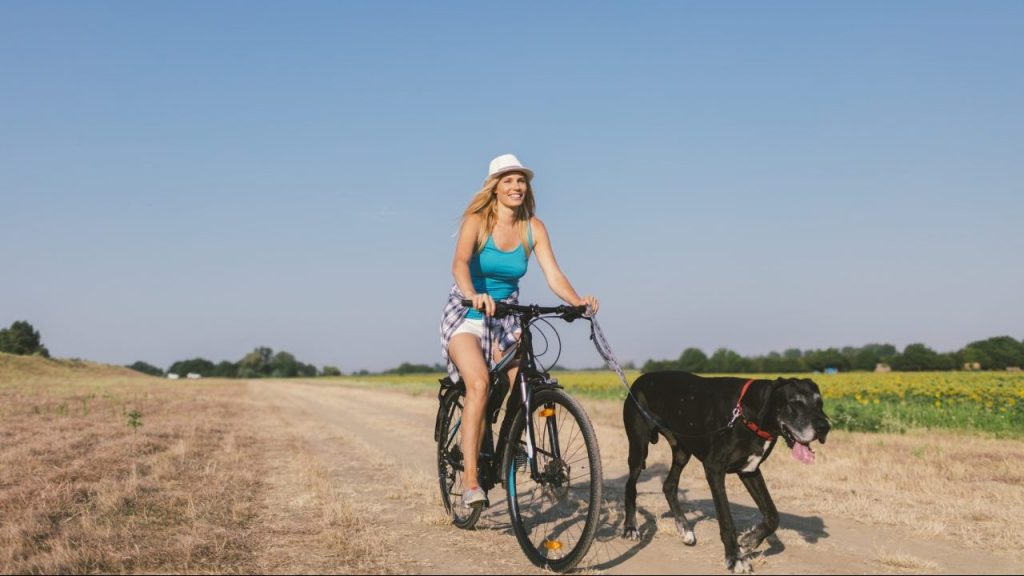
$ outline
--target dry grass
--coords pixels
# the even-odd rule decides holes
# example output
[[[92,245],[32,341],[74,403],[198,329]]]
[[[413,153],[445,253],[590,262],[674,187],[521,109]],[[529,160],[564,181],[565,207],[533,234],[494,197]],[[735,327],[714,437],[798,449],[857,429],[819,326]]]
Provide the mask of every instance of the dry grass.
[[[323,466],[298,438],[279,436],[263,425],[273,413],[249,399],[246,382],[221,380],[169,381],[153,378],[125,369],[77,361],[57,361],[0,354],[0,573],[124,573],[157,572],[188,573],[319,572],[386,573],[388,557],[378,552],[387,535],[374,533],[371,511],[353,508]],[[141,413],[134,428],[129,425],[132,411]]]
[[[237,393],[237,384],[209,382],[169,386],[163,381],[113,367],[0,355],[0,526],[0,572],[146,572],[170,570],[188,572],[243,572],[252,569],[253,543],[250,534],[258,511],[250,495],[258,490],[259,469],[252,465],[254,446],[251,430],[238,424],[238,407],[230,398]],[[141,427],[129,428],[128,413],[138,410]]]
[[[939,569],[939,565],[937,563],[898,551],[896,552],[888,552],[880,549],[876,554],[875,561],[888,569],[917,573],[928,572],[933,572]]]
[[[808,511],[853,518],[865,522],[907,527],[924,536],[941,536],[955,539],[960,545],[997,551],[1018,552],[1024,533],[1024,444],[1015,440],[989,439],[946,432],[914,432],[903,435],[864,434],[837,432],[831,435],[827,445],[817,448],[818,461],[812,470],[797,462],[783,450],[765,465],[765,474],[777,502],[792,503]]]
[[[380,574],[392,572],[393,555],[389,553],[389,536],[372,524],[373,510],[357,505],[337,482],[317,456],[301,439],[291,438],[271,452],[279,468],[270,484],[265,502],[268,509],[268,519],[275,518],[263,540],[265,549],[260,558],[258,571],[266,573],[325,573]]]

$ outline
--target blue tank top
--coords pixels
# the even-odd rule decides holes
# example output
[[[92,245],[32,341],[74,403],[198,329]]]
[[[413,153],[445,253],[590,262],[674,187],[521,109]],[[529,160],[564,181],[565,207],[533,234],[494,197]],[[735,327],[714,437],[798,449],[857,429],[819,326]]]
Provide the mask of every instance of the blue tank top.
[[[503,251],[497,248],[493,240],[493,236],[489,236],[482,250],[471,258],[469,264],[472,283],[477,293],[488,293],[495,301],[505,299],[518,289],[518,283],[520,278],[525,275],[528,265],[528,259],[521,243],[512,251]],[[467,318],[476,319],[483,318],[483,312],[472,309],[467,313]],[[533,248],[532,227],[528,231],[528,241]]]

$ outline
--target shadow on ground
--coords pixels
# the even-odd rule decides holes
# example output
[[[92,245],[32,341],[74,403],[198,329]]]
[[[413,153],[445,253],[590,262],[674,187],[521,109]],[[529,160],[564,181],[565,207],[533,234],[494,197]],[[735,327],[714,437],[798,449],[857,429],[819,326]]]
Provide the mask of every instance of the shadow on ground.
[[[622,534],[625,519],[624,494],[627,475],[612,479],[605,479],[604,486],[605,505],[598,531],[586,563],[590,569],[606,570],[619,565],[634,557],[639,551],[649,546],[659,531],[658,517],[666,519],[662,526],[673,526],[672,531],[675,536],[674,519],[661,490],[656,491],[658,504],[653,510],[646,509],[640,504],[637,508],[637,526],[642,537],[637,541],[623,539]],[[815,516],[800,516],[780,511],[780,527],[796,532],[805,542],[813,544],[829,536],[822,518]],[[688,520],[697,528],[700,523],[715,519],[714,504],[710,498],[694,500],[688,498],[686,489],[680,489],[680,500]],[[762,519],[757,507],[737,504],[731,500],[730,505],[736,525],[741,532],[751,527]],[[755,554],[773,556],[785,550],[785,545],[773,534],[760,546]],[[664,479],[668,473],[668,466],[657,464],[646,469],[643,477]],[[686,548],[681,538],[672,543],[681,549]],[[641,492],[637,496],[651,495],[654,491]],[[715,543],[720,546],[716,531]]]

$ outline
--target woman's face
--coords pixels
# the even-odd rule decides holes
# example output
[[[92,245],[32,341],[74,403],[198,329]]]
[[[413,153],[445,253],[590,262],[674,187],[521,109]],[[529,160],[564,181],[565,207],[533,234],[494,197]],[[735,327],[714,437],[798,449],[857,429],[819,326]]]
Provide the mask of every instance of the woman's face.
[[[527,179],[525,175],[519,172],[509,172],[501,175],[495,193],[499,202],[503,205],[510,208],[517,208],[525,201],[528,187]]]

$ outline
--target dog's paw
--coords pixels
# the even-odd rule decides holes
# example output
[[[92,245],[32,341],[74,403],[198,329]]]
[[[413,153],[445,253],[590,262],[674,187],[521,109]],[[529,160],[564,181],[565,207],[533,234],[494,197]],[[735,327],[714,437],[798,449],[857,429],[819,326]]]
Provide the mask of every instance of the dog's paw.
[[[622,537],[629,540],[638,541],[642,538],[639,531],[636,527],[626,527],[623,533]]]
[[[745,558],[737,558],[732,560],[727,559],[726,564],[728,570],[735,574],[749,574],[753,572],[751,564]]]
[[[685,545],[690,546],[694,546],[697,540],[694,532],[691,527],[679,520],[675,522],[677,529],[680,534]]]
[[[741,557],[745,557],[751,553],[760,545],[763,540],[755,529],[751,529],[741,535],[738,541],[740,548],[740,553]]]

